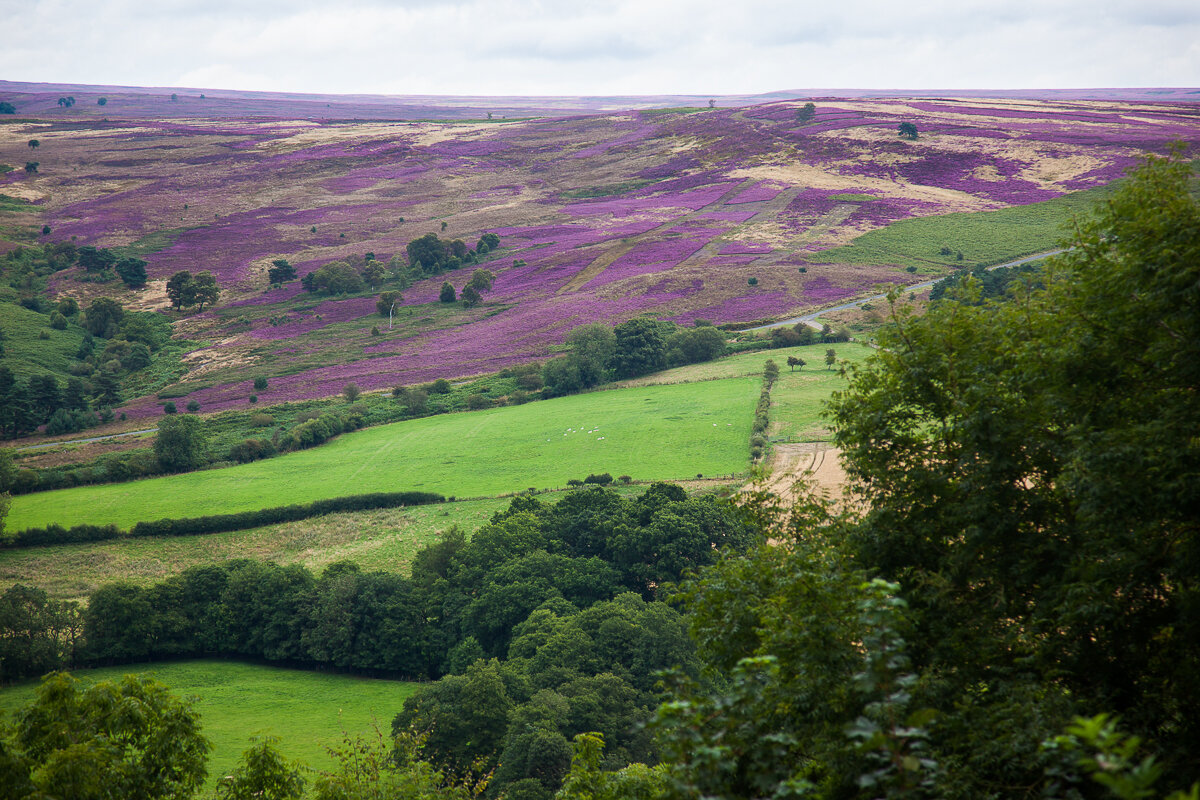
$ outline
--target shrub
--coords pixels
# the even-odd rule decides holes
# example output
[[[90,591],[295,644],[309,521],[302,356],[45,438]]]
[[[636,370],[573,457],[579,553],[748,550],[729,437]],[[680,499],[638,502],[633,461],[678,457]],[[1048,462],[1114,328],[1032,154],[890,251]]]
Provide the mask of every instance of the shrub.
[[[177,413],[177,409],[175,403],[168,401],[164,406],[163,410],[165,414],[173,414]]]
[[[607,473],[595,474],[590,474],[584,479],[583,483],[588,484],[606,485],[613,482],[613,478],[611,474]]]
[[[268,389],[268,378],[265,376],[256,376],[253,380],[253,388],[258,391],[262,391]]]
[[[258,400],[258,396],[254,394],[250,394],[248,399],[251,404],[256,404]]]
[[[270,426],[274,423],[274,419],[271,414],[263,413],[255,413],[250,418],[250,424],[254,427],[266,427]]]
[[[437,379],[430,384],[427,391],[432,394],[449,394],[452,388],[448,380],[444,379]]]
[[[275,449],[268,439],[258,439],[250,438],[233,446],[229,452],[229,460],[241,463],[247,463],[274,455]]]
[[[482,394],[470,394],[467,399],[467,405],[470,410],[479,410],[492,406],[492,401]]]
[[[567,485],[571,487],[579,487],[583,485],[583,481],[576,479],[568,479]]]
[[[351,382],[344,387],[342,393],[346,400],[352,403],[360,396],[361,391],[355,383]]]
[[[759,280],[755,277],[750,277],[747,281],[748,285],[753,286],[757,285]]]
[[[194,413],[199,411],[201,407],[197,400],[192,400],[188,402],[186,407],[188,412]]]
[[[629,475],[622,475],[618,477],[618,481],[623,484],[627,485],[632,482],[632,477]]]

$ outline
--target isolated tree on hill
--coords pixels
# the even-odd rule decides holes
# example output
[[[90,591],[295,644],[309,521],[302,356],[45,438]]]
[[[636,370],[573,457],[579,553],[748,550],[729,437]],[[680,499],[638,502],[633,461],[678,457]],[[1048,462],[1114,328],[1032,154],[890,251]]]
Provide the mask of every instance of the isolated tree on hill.
[[[297,275],[295,268],[285,259],[277,259],[272,262],[272,266],[268,268],[268,280],[271,285],[279,285],[296,279]]]
[[[491,291],[495,277],[494,272],[483,268],[474,270],[474,271],[467,285],[479,292]]]
[[[176,310],[180,309],[184,306],[191,306],[194,302],[194,294],[195,290],[193,277],[189,270],[175,272],[168,280],[165,289],[167,295]]]
[[[154,445],[154,452],[163,469],[170,472],[180,472],[193,469],[203,463],[203,451],[207,437],[201,419],[191,416],[176,415],[162,417],[158,424],[158,430]]]
[[[16,110],[15,106],[11,103],[6,101],[0,101],[0,114],[15,114]]]
[[[116,261],[115,268],[118,275],[125,284],[131,288],[143,288],[147,281],[146,262],[140,259],[132,257],[125,257]]]
[[[28,147],[31,149],[37,149],[40,145],[40,141],[37,139],[32,139],[28,141]]]
[[[467,284],[463,289],[460,295],[461,300],[464,307],[472,307],[478,305],[483,299],[479,291],[470,284]]]
[[[796,113],[796,119],[800,122],[809,122],[815,117],[816,109],[815,105],[811,102],[806,102]]]
[[[106,105],[108,101],[106,97],[101,97],[97,99],[97,105],[101,106],[105,106]]]
[[[443,303],[452,303],[456,301],[457,297],[454,287],[448,282],[444,282],[441,288],[439,296],[439,301]]]
[[[914,123],[906,121],[900,123],[898,127],[898,135],[902,138],[906,138],[912,140],[916,140],[918,137],[918,131],[917,127]]]
[[[837,357],[834,349],[831,348],[826,350],[824,359],[828,369],[830,369],[836,362]]]
[[[206,304],[211,305],[215,304],[219,298],[219,289],[215,279],[211,272],[203,271],[194,276],[193,283],[193,298],[199,305],[198,311],[202,312]]]
[[[32,161],[26,163],[24,168],[27,173],[37,173],[41,162]]]

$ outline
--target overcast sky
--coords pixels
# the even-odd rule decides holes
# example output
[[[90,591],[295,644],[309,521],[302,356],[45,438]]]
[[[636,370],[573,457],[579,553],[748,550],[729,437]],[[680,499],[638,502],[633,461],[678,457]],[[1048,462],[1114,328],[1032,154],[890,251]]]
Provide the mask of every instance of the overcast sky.
[[[916,89],[999,89],[1200,86],[1200,0],[761,0],[328,0],[0,0],[5,32],[0,47],[0,77],[7,80],[334,93],[536,95],[669,94],[743,94],[806,88]]]

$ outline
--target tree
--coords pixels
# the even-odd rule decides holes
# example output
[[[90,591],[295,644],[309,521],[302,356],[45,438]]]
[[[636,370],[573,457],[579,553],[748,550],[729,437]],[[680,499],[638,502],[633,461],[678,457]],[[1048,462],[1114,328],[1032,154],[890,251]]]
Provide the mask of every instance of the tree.
[[[479,291],[469,284],[463,287],[463,289],[460,295],[461,300],[464,307],[472,307],[479,304],[483,298]]]
[[[132,257],[123,257],[116,261],[115,269],[122,281],[130,288],[142,288],[147,283],[146,262],[140,259]]]
[[[806,102],[796,113],[796,119],[798,122],[805,123],[810,121],[815,117],[816,109],[815,105],[811,102]]]
[[[0,114],[16,114],[16,107],[10,102],[4,101],[0,101]]]
[[[12,749],[20,769],[17,797],[126,798],[140,797],[149,800],[186,800],[201,788],[206,774],[205,759],[211,746],[201,733],[198,713],[158,683],[146,677],[127,675],[119,682],[81,683],[66,673],[53,673],[42,680],[33,703],[18,712],[12,731]]]
[[[120,323],[125,313],[121,305],[111,298],[101,297],[93,301],[86,309],[84,327],[94,336],[102,338],[110,338],[116,334]]]
[[[797,366],[802,368],[807,362],[803,359],[799,357],[789,355],[786,362],[793,372]]]
[[[439,301],[443,303],[452,303],[456,301],[457,297],[454,287],[448,282],[444,282],[439,293]]]
[[[898,127],[898,135],[902,138],[906,138],[912,140],[916,140],[918,137],[918,131],[917,127],[914,123],[906,121],[900,123]]]
[[[373,288],[377,288],[382,285],[386,278],[386,271],[384,267],[375,260],[368,260],[362,271],[362,277],[365,282]]]
[[[362,278],[349,264],[339,261],[335,261],[321,267],[312,274],[312,283],[316,290],[326,292],[330,294],[350,294],[362,292],[365,288]]]
[[[347,402],[353,403],[360,396],[361,391],[357,384],[350,382],[344,386],[342,393]]]
[[[376,308],[378,313],[383,316],[388,316],[389,320],[393,314],[396,307],[403,303],[403,297],[400,292],[394,291],[386,291],[381,294],[376,303]]]
[[[206,303],[213,306],[219,298],[220,292],[215,279],[211,272],[204,271],[195,275],[192,282],[192,292],[193,298],[199,305],[198,311],[203,312]]]
[[[278,741],[277,737],[267,736],[259,740],[242,754],[238,767],[219,781],[216,792],[218,800],[299,800],[303,797],[305,784],[300,765],[289,762],[275,747]]]
[[[724,336],[715,327],[709,326],[688,328],[679,328],[666,339],[667,356],[668,362],[673,365],[681,365],[709,361],[725,353],[727,347]]]
[[[268,280],[271,285],[279,285],[296,279],[297,275],[295,268],[285,259],[277,259],[272,262],[272,266],[268,268]]]
[[[40,146],[40,141],[37,139],[32,139],[28,141],[28,147],[31,149],[35,149]]]
[[[41,162],[31,161],[25,164],[24,168],[26,172],[32,174],[37,173]]]
[[[77,249],[77,261],[89,273],[99,272],[114,267],[117,261],[117,256],[107,249],[90,246],[82,246]]]
[[[615,340],[615,350],[612,363],[613,372],[618,379],[638,376],[661,370],[666,367],[666,333],[672,325],[644,317],[640,317],[621,323],[614,330]]]
[[[836,363],[837,357],[834,349],[831,348],[826,350],[824,360],[827,366],[827,370],[832,368],[831,367]]]
[[[608,365],[616,350],[616,336],[610,327],[601,323],[593,323],[574,328],[567,334],[566,343],[571,348],[568,358],[577,370],[582,387],[587,388],[601,383],[606,379]]]
[[[105,97],[101,97],[97,99],[97,105],[101,106],[105,106],[109,100]]]
[[[491,291],[495,275],[492,271],[483,268],[474,270],[474,271],[467,285],[475,289],[480,292]]]
[[[192,416],[175,415],[162,417],[158,424],[158,430],[154,445],[154,452],[163,469],[170,472],[180,472],[193,469],[203,463],[204,447],[207,437],[202,419]]]
[[[175,272],[168,280],[165,289],[167,295],[176,310],[180,310],[184,306],[189,306],[194,303],[195,293],[195,286],[193,277],[189,270]]]

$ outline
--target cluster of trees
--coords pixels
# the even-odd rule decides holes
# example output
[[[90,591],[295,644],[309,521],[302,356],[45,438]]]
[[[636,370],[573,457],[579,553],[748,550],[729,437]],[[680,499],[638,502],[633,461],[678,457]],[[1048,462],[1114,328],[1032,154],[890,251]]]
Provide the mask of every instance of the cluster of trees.
[[[1040,269],[1031,263],[1009,267],[1000,267],[992,269],[981,267],[951,275],[938,281],[931,288],[930,301],[939,300],[952,293],[958,301],[977,305],[987,300],[999,299],[1004,296],[1008,289],[1015,281],[1027,284],[1040,282]],[[969,276],[972,280],[972,289],[969,298],[961,291]]]
[[[166,286],[166,294],[176,310],[198,304],[198,311],[202,312],[206,304],[213,305],[219,300],[220,292],[215,277],[209,271],[202,271],[194,275],[189,271],[183,270],[175,273],[168,279]]]
[[[611,328],[599,322],[575,328],[568,334],[566,342],[571,348],[569,353],[546,362],[542,375],[546,396],[557,396],[575,392],[598,385],[608,380],[635,377],[674,366],[711,360],[727,352],[723,333],[709,324],[699,321],[695,327],[687,328],[668,322],[644,318],[635,318]]]
[[[119,256],[108,249],[89,246],[80,246],[76,252],[76,261],[85,271],[89,279],[101,282],[109,281],[113,272],[130,288],[143,288],[147,282],[146,261],[130,256]]]
[[[72,96],[65,96],[57,98],[57,105],[61,107],[68,108],[72,106],[76,103],[76,99]]]
[[[816,108],[814,103],[810,102],[806,102],[801,108],[797,110],[795,117],[798,122],[805,123],[812,121],[815,117],[816,113]]]
[[[437,274],[444,271],[458,269],[464,265],[477,263],[478,258],[498,248],[500,243],[499,236],[488,232],[481,236],[474,249],[470,249],[461,239],[448,240],[442,239],[434,233],[429,233],[410,242],[405,246],[410,266],[414,269],[418,269],[425,275]]]
[[[10,101],[0,101],[0,114],[16,114],[16,107]]]
[[[97,417],[91,410],[84,382],[79,378],[69,378],[64,388],[54,374],[32,375],[27,382],[19,381],[7,366],[0,365],[0,436],[11,438],[28,434],[43,424],[47,425],[46,433],[53,434],[75,431],[97,424]]]
[[[439,301],[445,303],[452,303],[460,299],[464,307],[472,307],[482,302],[483,292],[491,290],[495,276],[490,270],[482,269],[476,269],[469,280],[464,286],[461,292],[457,296],[453,285],[449,282],[444,282],[440,290]]]
[[[805,346],[813,344],[847,342],[850,338],[850,331],[844,326],[832,327],[825,323],[819,331],[802,322],[790,327],[778,327],[770,329],[771,346],[777,348]]]

